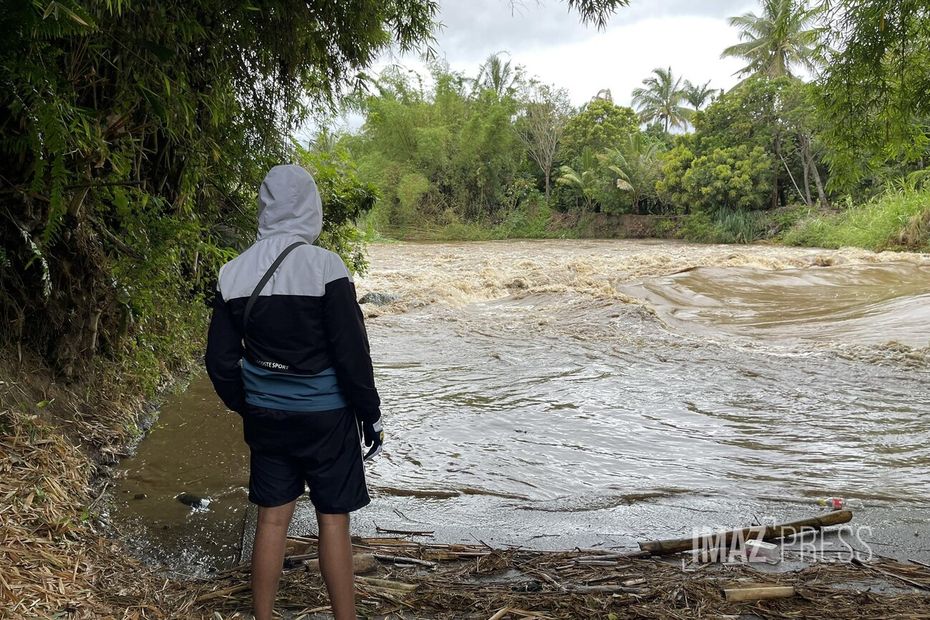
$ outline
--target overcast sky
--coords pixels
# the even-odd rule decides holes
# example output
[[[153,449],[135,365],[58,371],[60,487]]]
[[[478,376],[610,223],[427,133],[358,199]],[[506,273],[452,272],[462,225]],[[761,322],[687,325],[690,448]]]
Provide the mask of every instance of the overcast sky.
[[[503,50],[509,51],[514,62],[525,66],[528,73],[569,90],[573,103],[582,104],[603,88],[609,88],[617,103],[628,104],[631,92],[654,68],[671,66],[675,73],[696,82],[712,81],[712,86],[728,88],[737,82],[732,74],[742,66],[739,61],[719,58],[723,48],[738,42],[738,33],[725,22],[731,16],[758,10],[758,2],[741,0],[631,0],[630,7],[619,9],[604,31],[582,25],[576,13],[569,13],[565,0],[442,0],[440,21],[445,25],[437,35],[438,49],[453,69],[474,73],[479,65],[489,54]]]
[[[719,58],[723,48],[738,42],[738,32],[727,24],[727,17],[759,10],[756,0],[631,0],[631,6],[619,9],[603,32],[580,23],[577,13],[568,11],[568,2],[560,0],[440,0],[440,22],[444,25],[437,33],[437,51],[453,69],[473,76],[488,55],[500,51],[508,51],[513,62],[524,66],[528,75],[567,89],[574,105],[582,105],[603,88],[610,89],[615,103],[629,106],[631,93],[654,68],[671,66],[675,74],[699,84],[709,80],[714,88],[729,88],[738,81],[733,74],[743,65],[737,60]],[[416,55],[402,57],[385,55],[374,67],[376,71],[393,62],[425,73],[425,66]],[[347,121],[348,128],[356,128],[361,119],[353,118]]]

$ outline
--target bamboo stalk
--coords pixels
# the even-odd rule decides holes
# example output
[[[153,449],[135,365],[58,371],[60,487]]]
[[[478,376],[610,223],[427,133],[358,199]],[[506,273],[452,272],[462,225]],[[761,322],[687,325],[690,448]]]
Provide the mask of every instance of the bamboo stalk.
[[[782,586],[771,584],[757,584],[751,586],[731,588],[725,588],[724,593],[727,601],[733,602],[748,601],[755,601],[782,598],[789,598],[795,596],[795,590],[793,586]]]
[[[536,575],[540,577],[559,590],[564,590],[563,585],[542,570],[532,570],[526,572]]]
[[[770,540],[799,534],[808,531],[820,530],[825,527],[847,523],[852,519],[852,512],[847,510],[832,511],[824,515],[787,523],[764,526],[747,527],[738,529],[695,536],[688,538],[638,542],[640,549],[652,555],[667,555],[701,548],[708,542],[729,546],[736,536],[745,541],[750,539],[763,540]]]
[[[200,603],[217,598],[219,598],[238,593],[250,589],[250,583],[243,583],[230,587],[209,592],[199,596],[195,600],[195,602]]]
[[[546,620],[550,618],[550,617],[541,612],[534,611],[517,608],[509,607],[509,613],[516,614],[529,619]]]
[[[356,581],[362,584],[373,586],[385,589],[394,590],[402,592],[408,592],[414,590],[418,587],[417,585],[403,582],[397,582],[385,579],[369,577],[356,577]]]
[[[353,572],[357,575],[371,572],[377,569],[377,563],[372,555],[368,554],[353,554]],[[304,566],[311,572],[320,572],[320,565],[319,558],[314,557],[304,562]]]
[[[510,609],[509,607],[503,607],[491,616],[490,616],[488,620],[500,620],[506,616],[509,613]]]
[[[642,588],[631,587],[620,585],[574,585],[569,588],[569,591],[583,593],[621,593],[642,594],[646,591]]]
[[[599,555],[584,555],[573,558],[574,560],[578,562],[590,560],[612,560],[620,557],[619,554],[601,554]]]
[[[388,562],[392,562],[396,564],[410,564],[423,566],[431,568],[435,568],[437,563],[403,556],[396,556],[377,554],[373,554],[374,558],[380,561]]]

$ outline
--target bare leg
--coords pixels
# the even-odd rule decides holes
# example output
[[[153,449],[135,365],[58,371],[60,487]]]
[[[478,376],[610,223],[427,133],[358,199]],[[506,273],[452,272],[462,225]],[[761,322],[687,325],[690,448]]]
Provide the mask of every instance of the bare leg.
[[[260,507],[259,510],[252,556],[251,582],[253,602],[253,611],[255,620],[271,620],[275,598],[283,566],[285,551],[287,530],[295,507],[296,500],[284,505],[270,508]]]
[[[319,550],[321,571],[329,594],[332,609],[335,620],[356,620],[355,597],[352,550],[349,528],[349,514],[325,514],[316,512],[319,528]]]

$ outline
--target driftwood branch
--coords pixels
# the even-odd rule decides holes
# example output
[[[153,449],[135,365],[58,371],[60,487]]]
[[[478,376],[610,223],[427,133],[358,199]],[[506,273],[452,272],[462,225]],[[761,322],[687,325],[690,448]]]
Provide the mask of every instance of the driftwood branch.
[[[893,572],[885,570],[879,567],[868,564],[857,558],[853,558],[852,563],[863,568],[877,572],[885,576],[897,579],[913,587],[924,590],[930,591],[930,587],[926,584],[913,580]]]
[[[394,534],[412,536],[427,536],[431,537],[434,535],[434,531],[430,530],[407,530],[384,528],[376,524],[376,531],[380,534],[384,533],[389,534]]]
[[[824,515],[787,523],[764,526],[758,526],[698,535],[688,538],[638,542],[640,549],[652,555],[666,555],[699,549],[710,543],[714,546],[721,544],[729,546],[735,537],[743,541],[752,539],[761,540],[778,539],[849,522],[852,518],[852,511],[842,510],[828,513]]]

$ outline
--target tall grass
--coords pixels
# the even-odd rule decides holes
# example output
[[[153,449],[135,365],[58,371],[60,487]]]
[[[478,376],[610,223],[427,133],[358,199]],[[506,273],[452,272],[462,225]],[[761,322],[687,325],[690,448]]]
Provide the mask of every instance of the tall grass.
[[[813,215],[800,221],[784,235],[783,242],[792,245],[834,248],[850,246],[879,251],[889,249],[930,250],[930,188],[902,187],[885,193],[861,205],[852,206],[835,215]]]
[[[748,244],[764,237],[766,229],[766,214],[755,211],[727,210],[718,213],[715,219],[716,226],[723,231],[724,235],[730,238],[731,242]]]
[[[769,214],[765,212],[722,209],[712,215],[703,211],[698,211],[689,215],[685,218],[678,234],[682,239],[702,243],[737,243],[748,244],[765,237],[768,227]]]

